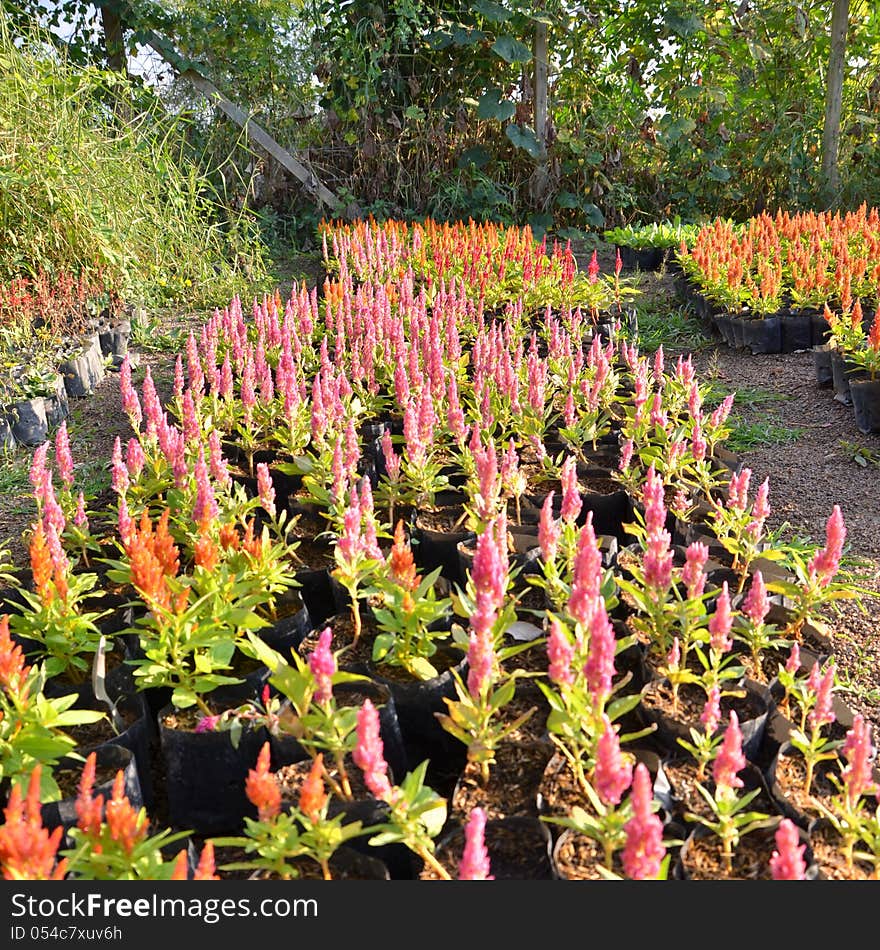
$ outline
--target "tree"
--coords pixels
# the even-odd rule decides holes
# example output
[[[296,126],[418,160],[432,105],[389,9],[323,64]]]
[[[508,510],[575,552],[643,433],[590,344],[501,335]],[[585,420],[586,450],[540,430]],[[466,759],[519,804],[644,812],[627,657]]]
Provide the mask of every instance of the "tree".
[[[831,202],[835,202],[840,186],[839,155],[841,120],[843,100],[843,83],[845,71],[847,35],[849,16],[849,0],[834,0],[831,27],[831,46],[827,74],[824,121],[822,139],[822,187],[825,194]]]

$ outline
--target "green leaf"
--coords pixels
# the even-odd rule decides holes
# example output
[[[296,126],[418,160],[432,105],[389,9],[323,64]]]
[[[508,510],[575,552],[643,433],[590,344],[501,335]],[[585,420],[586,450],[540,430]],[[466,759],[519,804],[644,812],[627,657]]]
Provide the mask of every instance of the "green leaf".
[[[491,48],[496,54],[509,63],[522,63],[530,61],[532,57],[531,50],[521,42],[513,37],[504,35],[497,37]]]
[[[492,159],[490,154],[483,146],[474,146],[464,151],[459,157],[457,161],[457,167],[461,169],[466,169],[471,164],[479,169],[484,167]]]
[[[408,119],[416,121],[420,121],[424,119],[426,114],[421,108],[415,105],[409,105],[404,112],[404,116]]]
[[[731,175],[730,171],[724,167],[713,164],[709,167],[708,178],[720,182],[726,182],[730,179]]]
[[[488,20],[495,23],[501,23],[505,22],[511,18],[512,13],[497,3],[492,0],[475,0],[472,4],[472,9]]]
[[[541,146],[533,130],[526,126],[522,126],[512,123],[507,125],[505,132],[507,137],[515,147],[523,149],[533,158],[538,158],[541,154]]]
[[[486,38],[486,34],[480,30],[458,27],[453,31],[452,38],[453,43],[457,46],[471,46],[476,44]]]
[[[512,117],[516,113],[515,105],[508,100],[501,100],[501,90],[496,88],[488,91],[481,96],[477,109],[477,117],[482,120],[493,119],[504,121]]]
[[[570,209],[573,208],[577,208],[581,206],[581,200],[574,193],[567,191],[562,191],[556,195],[556,203],[558,207]]]
[[[605,223],[605,217],[601,210],[594,203],[583,203],[581,207],[587,223],[594,227],[599,228],[603,227]]]
[[[436,668],[426,659],[422,657],[415,657],[410,660],[409,666],[412,672],[420,678],[425,681],[432,679],[438,675]]]
[[[664,16],[664,20],[666,25],[671,32],[680,37],[685,38],[699,31],[703,28],[703,23],[701,19],[695,15],[682,15],[669,11]]]

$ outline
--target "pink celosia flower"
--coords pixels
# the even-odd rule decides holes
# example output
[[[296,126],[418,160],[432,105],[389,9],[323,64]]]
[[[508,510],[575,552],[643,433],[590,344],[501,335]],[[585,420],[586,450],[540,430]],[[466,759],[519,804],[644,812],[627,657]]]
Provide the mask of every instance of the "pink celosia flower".
[[[661,818],[652,810],[653,792],[650,774],[644,763],[640,762],[635,767],[630,798],[633,814],[625,826],[626,842],[621,857],[624,870],[628,878],[635,880],[654,880],[658,878],[666,852],[662,839],[663,829]]]
[[[731,634],[733,617],[732,617],[730,597],[727,582],[724,581],[716,603],[715,611],[709,621],[708,627],[710,635],[710,645],[712,649],[722,653],[727,652],[732,648],[733,642]]]
[[[467,655],[468,671],[467,685],[469,694],[476,700],[485,695],[492,683],[495,661],[495,655],[491,624],[480,623],[480,610],[471,621],[477,620],[477,628],[470,633]]]
[[[112,488],[116,493],[121,495],[125,494],[129,487],[129,476],[127,467],[123,462],[120,436],[116,436],[112,452],[111,461],[111,484]]]
[[[747,468],[743,468],[739,473],[732,474],[729,480],[728,493],[728,507],[744,511],[748,502],[748,493],[751,476],[751,470]]]
[[[686,586],[688,598],[695,599],[703,595],[706,578],[704,568],[709,556],[709,550],[707,545],[701,542],[692,542],[687,548],[685,554],[686,559],[682,572],[682,580]]]
[[[328,703],[332,697],[332,677],[337,671],[336,659],[331,648],[332,638],[332,631],[330,627],[326,627],[321,633],[317,644],[309,659],[309,667],[315,681],[314,700],[320,704]]]
[[[257,478],[258,494],[261,505],[271,519],[275,517],[277,513],[275,503],[276,494],[271,475],[267,464],[263,462],[257,463]]]
[[[553,501],[555,492],[551,490],[546,497],[541,509],[538,531],[538,538],[543,560],[546,565],[555,559],[558,549],[558,544],[561,533],[561,526],[553,514]]]
[[[841,776],[847,799],[851,807],[855,807],[861,796],[878,793],[878,786],[873,779],[873,763],[875,750],[872,745],[870,727],[859,713],[853,716],[853,725],[847,733],[841,752],[848,763],[842,771]]]
[[[461,859],[459,863],[457,876],[459,880],[492,880],[489,855],[485,842],[486,813],[481,807],[474,807],[471,811],[465,829],[465,843]]]
[[[32,460],[29,472],[29,479],[34,489],[35,496],[40,502],[43,499],[48,478],[49,472],[46,465],[47,454],[49,446],[49,441],[43,443],[35,449]]]
[[[343,529],[337,541],[337,548],[342,556],[344,563],[349,564],[355,563],[358,555],[363,549],[361,514],[357,490],[352,489],[350,502],[343,516]]]
[[[576,465],[576,459],[572,456],[568,456],[562,466],[560,477],[563,495],[562,500],[561,515],[562,520],[567,523],[574,523],[582,507],[582,500],[578,488]]]
[[[132,437],[127,444],[125,458],[125,462],[130,478],[136,481],[138,480],[146,462],[146,458],[140,442],[138,438]]]
[[[621,752],[618,736],[608,716],[603,713],[602,718],[603,730],[598,740],[596,750],[596,763],[593,776],[596,791],[603,802],[609,805],[616,805],[620,803],[624,793],[630,786],[632,778],[632,764]]]
[[[193,520],[197,525],[206,522],[210,522],[217,517],[219,510],[209,475],[203,449],[200,446],[198,458],[195,465],[196,497],[193,512]]]
[[[388,777],[388,766],[384,756],[384,748],[380,733],[379,714],[369,698],[366,698],[357,714],[356,743],[353,753],[353,761],[363,772],[365,784],[375,798],[391,803],[394,797],[394,790]]]
[[[818,673],[819,666],[818,662],[814,664],[810,674],[809,683],[815,692],[815,704],[807,717],[812,729],[819,729],[834,722],[836,718],[833,708],[833,694],[835,671],[834,661],[830,661],[822,674]]]
[[[551,622],[547,643],[548,667],[548,678],[559,687],[570,687],[574,682],[574,674],[571,668],[574,655],[574,647],[558,619],[554,618]]]
[[[142,413],[140,401],[132,383],[130,356],[126,354],[120,366],[120,391],[123,408],[130,419],[133,429],[137,430],[142,420]]]
[[[742,735],[735,710],[730,710],[729,721],[720,750],[713,763],[713,778],[717,788],[721,790],[732,790],[743,787],[744,783],[737,774],[746,767],[746,759],[742,749]]]
[[[608,617],[602,598],[597,598],[596,605],[590,623],[589,654],[583,670],[595,707],[601,707],[610,695],[615,671],[614,663],[616,644],[614,629]]]
[[[789,818],[783,818],[780,822],[775,833],[776,848],[773,852],[770,859],[770,867],[773,880],[805,880],[806,864],[804,857],[807,844],[801,844],[797,827]]]
[[[74,520],[74,524],[83,531],[88,532],[89,528],[89,522],[86,514],[84,493],[80,490],[77,500],[77,505]]]
[[[220,721],[220,716],[214,715],[210,715],[201,717],[196,725],[194,732],[197,733],[201,733],[214,731]]]
[[[705,732],[708,736],[714,734],[721,720],[720,693],[720,688],[716,683],[711,687],[701,714],[700,720],[704,727]]]
[[[66,421],[63,421],[57,430],[55,442],[55,455],[59,476],[62,482],[68,490],[72,487],[74,479],[74,464],[71,451]]]
[[[620,472],[624,473],[628,470],[632,460],[634,449],[634,441],[631,439],[624,444],[622,448],[618,467]]]
[[[212,429],[208,439],[209,445],[209,465],[211,476],[220,488],[229,488],[232,480],[224,457],[221,442],[219,430]]]
[[[808,564],[809,575],[817,582],[820,587],[827,587],[838,571],[847,532],[839,505],[834,505],[832,513],[827,520],[826,529],[826,545],[815,554]]]
[[[678,670],[681,660],[681,650],[679,637],[675,636],[671,647],[666,656],[666,665],[671,670]]]
[[[509,564],[505,548],[499,545],[497,535],[495,522],[491,522],[477,538],[471,573],[472,581],[477,595],[486,594],[492,606],[499,610],[503,605],[507,589]]]
[[[591,512],[578,537],[578,548],[575,557],[571,590],[567,606],[568,614],[582,626],[588,626],[596,608],[596,601],[601,598],[602,568],[602,555],[592,525],[592,514]]]
[[[756,627],[761,626],[770,610],[770,602],[761,571],[755,571],[749,591],[743,601],[742,606],[742,613],[749,618]]]
[[[793,675],[799,671],[801,665],[799,644],[796,641],[792,643],[785,667],[787,672]]]

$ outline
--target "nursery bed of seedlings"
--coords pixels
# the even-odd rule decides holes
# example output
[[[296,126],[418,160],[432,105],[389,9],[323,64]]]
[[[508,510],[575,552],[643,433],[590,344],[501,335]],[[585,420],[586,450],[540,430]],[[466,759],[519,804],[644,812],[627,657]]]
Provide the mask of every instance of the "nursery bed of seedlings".
[[[714,404],[690,357],[640,353],[630,306],[636,287],[595,262],[580,270],[569,247],[535,242],[527,228],[325,222],[323,284],[219,309],[191,332],[164,401],[148,366],[139,387],[126,358],[119,369],[119,404],[131,428],[113,447],[111,500],[78,490],[66,427],[36,449],[30,471],[36,514],[28,536],[29,567],[6,569],[0,627],[4,823],[0,828],[0,861],[6,874],[40,878],[527,878],[870,878],[878,875],[880,844],[871,728],[840,694],[827,608],[863,594],[844,560],[846,513],[829,503],[819,543],[792,539],[771,525],[772,488],[725,448],[734,396]]]

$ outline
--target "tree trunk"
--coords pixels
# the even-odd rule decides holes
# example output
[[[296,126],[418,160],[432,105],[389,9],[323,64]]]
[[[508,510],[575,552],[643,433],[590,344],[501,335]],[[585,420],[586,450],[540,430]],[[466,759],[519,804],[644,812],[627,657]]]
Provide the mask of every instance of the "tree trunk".
[[[548,25],[539,21],[535,24],[534,45],[534,130],[543,154],[546,150],[546,135],[548,108]]]
[[[100,9],[105,38],[105,53],[108,66],[111,70],[127,75],[127,61],[125,43],[122,23],[117,11],[109,6],[101,6]]]
[[[822,189],[830,204],[836,201],[840,183],[839,168],[839,149],[844,71],[849,9],[849,0],[834,0],[831,28],[831,46],[827,77],[825,111],[822,141]]]

